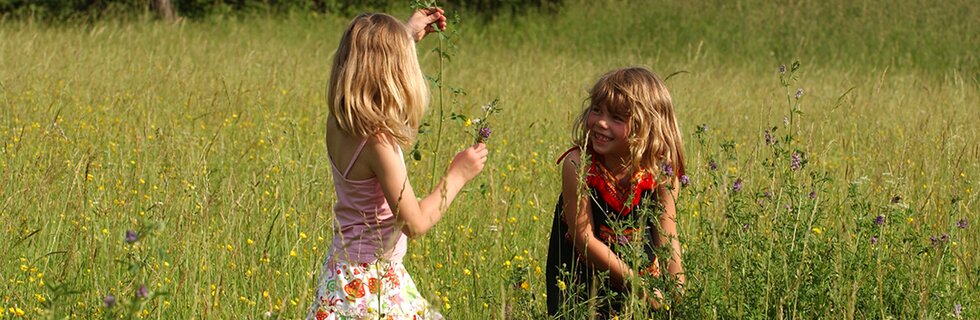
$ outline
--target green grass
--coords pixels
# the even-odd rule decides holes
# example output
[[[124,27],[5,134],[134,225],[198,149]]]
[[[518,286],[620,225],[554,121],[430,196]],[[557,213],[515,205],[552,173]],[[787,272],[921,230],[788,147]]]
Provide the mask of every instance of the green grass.
[[[557,16],[536,13],[484,23],[464,20],[453,56],[444,69],[444,83],[467,91],[456,103],[446,100],[447,111],[476,115],[480,105],[499,96],[504,111],[496,117],[489,164],[434,230],[410,246],[406,262],[421,291],[450,318],[539,318],[545,313],[542,267],[560,177],[554,159],[569,146],[571,123],[595,78],[611,68],[644,64],[663,76],[684,70],[667,81],[676,104],[685,140],[692,186],[681,192],[678,213],[689,285],[686,300],[660,316],[741,318],[948,317],[959,303],[965,319],[980,315],[978,243],[980,168],[978,93],[978,10],[965,1],[936,3],[909,1],[887,5],[855,2],[719,3],[572,3]],[[285,318],[301,318],[310,304],[319,267],[330,243],[333,190],[323,137],[326,108],[324,95],[330,60],[347,18],[297,15],[285,17],[215,18],[172,25],[149,22],[103,22],[74,26],[47,26],[15,21],[0,22],[0,240],[0,315],[12,318],[20,308],[28,318],[140,315],[153,318],[260,318],[267,312]],[[766,158],[785,164],[764,142],[764,130],[776,126],[780,137],[792,130],[781,125],[797,86],[805,90],[791,148],[806,152],[809,162],[800,172],[762,166]],[[422,134],[423,161],[407,161],[417,190],[428,187],[434,134]],[[461,124],[446,121],[441,160],[471,141]],[[781,87],[776,68],[797,59],[803,62],[798,83]],[[437,73],[436,41],[426,40],[419,48],[426,73]],[[779,201],[755,204],[765,190],[786,196]],[[785,201],[814,219],[796,219],[781,206]],[[126,245],[123,234],[129,229],[141,231],[141,241]],[[729,187],[737,177],[745,180],[745,191],[732,195]],[[152,299],[133,298],[141,283],[149,287]],[[701,123],[710,127],[701,146],[694,132]],[[948,243],[932,246],[929,236],[949,233]],[[807,172],[827,173],[828,183],[815,184]],[[120,299],[112,310],[101,307],[107,293]],[[871,223],[879,213],[888,217],[884,228]],[[717,159],[719,172],[707,169],[708,158]],[[954,227],[964,217],[971,223],[965,230]],[[817,189],[817,201],[803,196]]]

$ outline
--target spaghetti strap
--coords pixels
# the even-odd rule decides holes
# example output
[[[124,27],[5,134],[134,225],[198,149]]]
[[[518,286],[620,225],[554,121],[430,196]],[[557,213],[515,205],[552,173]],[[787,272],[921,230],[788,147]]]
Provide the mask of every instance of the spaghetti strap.
[[[342,173],[345,180],[348,176],[349,172],[358,158],[361,152],[367,141],[367,137],[365,139],[361,141],[354,153],[347,167]]]
[[[564,160],[565,157],[573,151],[575,150],[579,150],[580,148],[576,146],[571,148],[566,151],[557,159],[556,164],[561,164],[562,160]]]

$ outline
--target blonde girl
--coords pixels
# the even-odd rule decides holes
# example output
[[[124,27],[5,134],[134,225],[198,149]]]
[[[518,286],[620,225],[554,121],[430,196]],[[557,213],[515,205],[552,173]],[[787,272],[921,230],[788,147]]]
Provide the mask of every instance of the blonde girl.
[[[428,91],[416,54],[415,42],[435,31],[434,27],[445,29],[445,18],[440,8],[418,9],[405,24],[387,14],[363,14],[355,18],[345,30],[334,58],[328,89],[329,114],[326,131],[326,139],[337,197],[334,209],[334,230],[333,241],[322,268],[316,298],[308,314],[307,319],[442,319],[421,295],[402,263],[407,247],[407,238],[421,236],[439,221],[462,187],[482,171],[488,152],[482,143],[460,151],[449,166],[446,175],[429,195],[418,199],[408,177],[401,148],[412,143],[428,102]]]
[[[684,277],[677,231],[675,203],[685,167],[681,137],[670,96],[662,80],[648,69],[635,67],[612,71],[602,76],[590,91],[586,106],[574,125],[574,146],[558,160],[562,165],[562,188],[556,209],[550,241],[546,277],[549,314],[559,317],[583,317],[598,313],[600,318],[613,316],[620,312],[629,297],[637,297],[659,309],[662,297],[660,289],[647,290],[643,280],[663,276],[660,271],[663,266],[678,285],[684,285]],[[666,247],[669,256],[658,259],[654,249]],[[630,252],[642,251],[639,261],[627,258]],[[575,309],[581,305],[590,306],[591,310]]]

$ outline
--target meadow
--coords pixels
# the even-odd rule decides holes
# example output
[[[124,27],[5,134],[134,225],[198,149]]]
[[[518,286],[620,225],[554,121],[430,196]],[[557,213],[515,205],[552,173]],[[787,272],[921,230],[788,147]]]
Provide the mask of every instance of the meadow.
[[[610,68],[645,65],[667,79],[684,135],[690,184],[679,192],[678,217],[687,282],[685,298],[656,313],[624,313],[621,318],[980,318],[980,225],[980,105],[980,11],[968,1],[899,1],[886,6],[868,1],[705,2],[631,1],[570,1],[557,13],[535,13],[484,20],[464,14],[445,39],[429,38],[418,45],[424,71],[433,77],[433,101],[418,145],[419,159],[406,158],[416,190],[428,189],[454,153],[473,141],[464,118],[479,116],[480,106],[497,98],[502,111],[494,116],[487,169],[465,189],[444,220],[422,238],[411,242],[405,264],[420,288],[448,319],[545,319],[543,266],[560,179],[556,158],[570,146],[572,122],[596,78]],[[326,83],[332,54],[349,17],[294,13],[282,16],[217,16],[171,24],[139,18],[52,24],[21,20],[0,21],[0,318],[130,318],[293,319],[305,316],[332,233],[333,184],[324,141]],[[395,15],[408,16],[408,4]]]

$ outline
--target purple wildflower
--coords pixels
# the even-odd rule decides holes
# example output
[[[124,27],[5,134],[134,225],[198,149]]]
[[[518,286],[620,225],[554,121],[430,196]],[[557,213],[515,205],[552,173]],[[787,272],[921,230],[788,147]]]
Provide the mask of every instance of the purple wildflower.
[[[891,203],[894,204],[896,204],[902,201],[902,197],[900,195],[896,195],[891,199]]]
[[[661,165],[662,169],[662,173],[666,176],[670,177],[674,176],[673,170],[671,165],[668,163],[664,163]]]
[[[968,224],[968,222],[966,218],[961,218],[956,224],[957,227],[961,229],[963,229],[967,228]]]
[[[878,241],[878,238],[876,236],[872,236],[870,239],[870,243],[873,245],[876,245]]]
[[[948,234],[944,233],[943,233],[940,238],[940,241],[944,243],[947,242],[948,242],[949,238]]]
[[[931,235],[933,236],[930,236],[930,241],[933,247],[934,246],[938,245],[938,240],[935,235]]]
[[[698,130],[702,132],[707,132],[709,127],[708,126],[707,124],[703,124],[698,126]]]
[[[804,94],[804,90],[801,88],[799,88],[796,92],[795,97],[796,99],[800,99],[803,95]]]
[[[962,311],[962,307],[960,303],[956,303],[954,306],[953,312],[953,316],[958,318],[961,317]]]
[[[716,170],[717,170],[717,163],[712,159],[713,160],[709,160],[709,169],[713,171]]]
[[[480,139],[480,141],[487,140],[489,139],[492,133],[491,129],[488,127],[481,127],[478,132]]]
[[[622,245],[629,244],[629,242],[630,242],[628,237],[624,235],[620,235],[616,237],[618,244],[624,244]]]
[[[765,204],[765,198],[758,198],[756,202],[758,206],[764,206]]]
[[[772,199],[773,195],[770,191],[765,191],[763,195],[764,195],[764,197],[768,199]]]
[[[149,296],[149,292],[147,287],[145,285],[141,285],[136,292],[136,294],[137,298],[144,299],[148,297]]]
[[[683,187],[687,187],[685,186],[689,185],[690,181],[689,177],[686,175],[682,175],[680,178],[680,182],[682,186]]]
[[[103,301],[106,308],[112,308],[116,303],[116,299],[113,295],[109,294],[104,297]]]
[[[791,155],[791,162],[790,166],[792,170],[798,170],[802,168],[802,161],[801,156],[799,153],[795,152]]]
[[[745,225],[744,223],[742,227],[743,231],[747,231],[749,228],[749,224],[746,223]]]
[[[766,144],[771,146],[772,145],[776,142],[775,141],[770,131],[766,129],[765,134],[765,140]]]
[[[742,190],[743,186],[743,180],[740,178],[739,178],[733,183],[732,190],[735,192],[739,192]]]
[[[125,236],[125,242],[128,243],[133,243],[137,241],[139,237],[136,231],[132,230],[127,230]]]
[[[878,215],[874,221],[874,224],[881,226],[885,224],[885,219],[884,215]]]
[[[816,191],[811,191],[808,196],[809,196],[810,199],[814,199],[818,196],[817,195]]]
[[[778,69],[780,74],[785,74],[786,68],[785,64],[780,64],[779,69]]]

